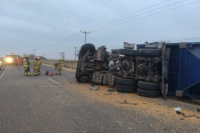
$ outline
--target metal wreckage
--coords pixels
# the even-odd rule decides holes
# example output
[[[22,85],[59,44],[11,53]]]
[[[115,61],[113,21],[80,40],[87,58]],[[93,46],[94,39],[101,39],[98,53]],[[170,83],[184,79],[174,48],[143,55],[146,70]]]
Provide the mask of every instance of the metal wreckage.
[[[112,49],[111,52],[106,51],[106,47],[102,46],[96,49],[95,45],[88,43],[83,45],[80,50],[76,73],[75,77],[79,83],[91,82],[106,85],[115,86],[116,90],[120,92],[137,92],[138,95],[148,97],[158,97],[162,95],[165,99],[167,95],[174,95],[182,97],[189,97],[193,99],[200,99],[200,42],[186,43],[172,43],[156,42],[150,43],[146,42],[143,44],[137,44],[135,49],[135,44],[131,44],[126,42],[125,41],[123,49]]]

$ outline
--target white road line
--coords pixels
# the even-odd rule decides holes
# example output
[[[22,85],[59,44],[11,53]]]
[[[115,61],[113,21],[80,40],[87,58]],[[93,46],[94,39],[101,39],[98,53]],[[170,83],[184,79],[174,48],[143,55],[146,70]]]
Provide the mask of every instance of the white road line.
[[[61,83],[56,82],[56,81],[50,78],[48,78],[49,80],[59,85]]]
[[[0,77],[0,81],[1,80],[6,71],[8,66],[7,65],[4,71]]]

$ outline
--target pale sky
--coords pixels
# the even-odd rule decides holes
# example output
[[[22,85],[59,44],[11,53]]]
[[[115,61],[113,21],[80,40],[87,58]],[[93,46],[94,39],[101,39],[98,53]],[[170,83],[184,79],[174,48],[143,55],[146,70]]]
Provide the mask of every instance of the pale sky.
[[[13,53],[22,55],[27,54],[33,54],[35,48],[35,54],[39,56],[44,56],[50,59],[55,59],[60,58],[60,52],[65,52],[65,59],[74,59],[75,47],[79,49],[85,43],[84,34],[79,31],[89,31],[92,33],[87,35],[87,43],[93,43],[97,47],[105,45],[109,50],[113,48],[123,48],[123,42],[127,42],[139,44],[143,43],[146,41],[150,42],[155,41],[179,42],[183,41],[190,42],[200,42],[200,0],[0,0],[0,57],[5,57],[6,53]]]

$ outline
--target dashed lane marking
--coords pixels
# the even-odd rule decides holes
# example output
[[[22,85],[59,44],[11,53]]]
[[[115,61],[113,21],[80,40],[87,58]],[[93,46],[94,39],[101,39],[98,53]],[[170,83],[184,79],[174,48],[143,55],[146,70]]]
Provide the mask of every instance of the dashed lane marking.
[[[50,78],[48,78],[49,80],[59,85],[61,84],[56,81]]]
[[[1,80],[6,71],[8,66],[7,65],[4,71],[0,77],[0,81]]]

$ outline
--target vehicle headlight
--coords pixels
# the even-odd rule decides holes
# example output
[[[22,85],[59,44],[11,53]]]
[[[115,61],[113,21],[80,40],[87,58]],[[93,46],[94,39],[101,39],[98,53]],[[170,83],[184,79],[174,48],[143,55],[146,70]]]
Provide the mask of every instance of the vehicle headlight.
[[[14,60],[11,58],[6,58],[6,62],[9,63],[10,63]]]

